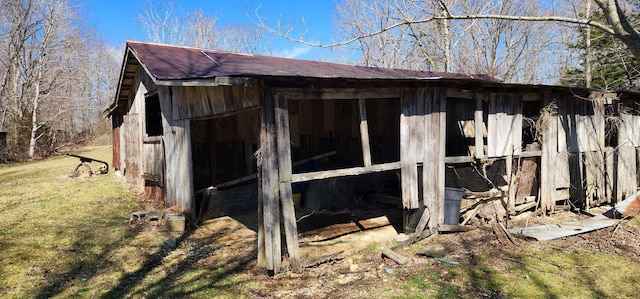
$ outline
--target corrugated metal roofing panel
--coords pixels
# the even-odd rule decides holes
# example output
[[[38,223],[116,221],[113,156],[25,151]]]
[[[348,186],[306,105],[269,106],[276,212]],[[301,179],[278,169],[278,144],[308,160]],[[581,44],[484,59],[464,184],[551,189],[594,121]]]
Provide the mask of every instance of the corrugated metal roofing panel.
[[[157,80],[169,80],[202,79],[226,76],[275,76],[321,78],[376,79],[473,79],[499,82],[498,80],[486,75],[473,75],[453,73],[394,69],[368,67],[322,62],[291,59],[258,55],[251,55],[185,47],[129,41],[128,46]]]
[[[551,224],[536,226],[521,228],[513,228],[508,230],[512,233],[521,235],[538,240],[550,240],[584,233],[612,226],[618,223],[620,219],[637,215],[640,210],[640,192],[636,192],[603,214],[594,216],[587,219],[556,224]]]

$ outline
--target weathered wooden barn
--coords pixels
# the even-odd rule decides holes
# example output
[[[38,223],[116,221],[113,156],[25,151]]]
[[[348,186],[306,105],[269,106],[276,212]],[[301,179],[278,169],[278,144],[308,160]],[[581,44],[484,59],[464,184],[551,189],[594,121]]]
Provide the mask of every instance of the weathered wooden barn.
[[[389,183],[394,184],[403,209],[425,208],[422,224],[433,230],[443,223],[445,187],[463,188],[469,191],[501,190],[508,211],[524,204],[539,211],[553,211],[558,203],[584,208],[602,203],[615,202],[636,191],[638,184],[638,150],[640,146],[640,94],[633,92],[605,92],[580,88],[534,85],[505,84],[487,76],[363,67],[128,41],[115,100],[108,111],[113,123],[113,166],[121,171],[128,182],[149,196],[161,198],[194,219],[198,214],[196,206],[211,198],[210,192],[253,182],[251,194],[233,199],[240,205],[253,196],[259,211],[259,261],[277,273],[282,267],[281,224],[284,228],[289,263],[295,268],[299,257],[293,195],[300,186],[306,187],[307,196],[336,187],[340,192],[325,192],[316,208],[340,206],[353,195],[385,192],[379,186]]]

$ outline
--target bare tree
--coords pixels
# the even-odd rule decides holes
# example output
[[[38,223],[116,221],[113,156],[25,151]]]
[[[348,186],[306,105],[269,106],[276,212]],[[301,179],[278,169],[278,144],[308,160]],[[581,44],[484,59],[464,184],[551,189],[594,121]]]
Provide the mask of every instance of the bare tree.
[[[83,25],[70,1],[24,0],[2,0],[4,9],[0,13],[0,27],[3,33],[0,37],[0,72],[3,82],[0,92],[0,109],[1,117],[0,130],[9,130],[9,147],[14,159],[20,159],[26,152],[29,158],[39,153],[44,154],[56,149],[56,145],[78,138],[80,132],[91,132],[99,115],[97,105],[111,98],[112,91],[105,93],[95,93],[101,88],[100,80],[112,81],[99,75],[101,73],[113,76],[113,72],[106,72],[102,69],[93,73],[87,72],[95,65],[101,65],[104,57],[89,56],[99,52],[102,47],[101,42],[94,38],[95,34]],[[90,111],[85,118],[81,111]]]
[[[362,62],[366,65],[468,73],[485,73],[512,82],[530,83],[540,80],[538,70],[543,61],[548,60],[543,51],[551,45],[549,37],[552,30],[544,24],[533,26],[523,26],[518,22],[491,19],[485,20],[463,20],[453,23],[445,17],[456,11],[466,11],[487,12],[503,14],[530,14],[542,9],[533,3],[508,1],[443,1],[405,0],[401,1],[383,0],[374,1],[356,0],[347,0],[338,5],[337,29],[344,34],[340,38],[353,41],[348,45],[352,45],[362,54]],[[433,22],[416,22],[426,15],[434,16]],[[393,26],[402,22],[405,26]]]
[[[141,27],[147,34],[147,39],[152,42],[164,43],[169,44],[250,53],[263,53],[269,50],[269,41],[266,30],[254,24],[219,26],[217,14],[209,15],[201,9],[194,11],[182,11],[179,6],[173,2],[163,1],[155,2],[148,0],[147,6],[139,16],[139,23]]]
[[[298,37],[291,35],[291,31],[284,27],[278,25],[272,26],[266,24],[262,19],[258,17],[258,23],[271,32],[291,40],[312,46],[331,47],[337,47],[367,40],[393,32],[405,30],[426,24],[436,24],[444,20],[452,21],[487,20],[500,20],[523,23],[556,23],[588,26],[599,29],[622,41],[636,58],[640,58],[640,33],[629,21],[625,15],[628,4],[625,0],[593,0],[602,13],[606,22],[598,22],[592,19],[587,15],[580,15],[577,10],[566,10],[559,14],[554,14],[545,9],[517,11],[489,10],[477,10],[477,7],[502,7],[507,4],[516,5],[524,5],[525,2],[492,0],[468,1],[471,5],[467,5],[467,9],[461,10],[455,2],[443,0],[397,0],[388,1],[392,7],[398,8],[404,11],[403,17],[398,17],[379,26],[370,26],[367,30],[363,30],[340,41],[330,44],[325,44],[310,42]],[[411,7],[431,7],[432,9],[423,9],[418,17],[412,14]],[[538,5],[542,8],[556,2],[538,1]],[[454,26],[450,23],[440,23],[445,33],[447,26]],[[531,25],[522,25],[519,27],[530,27]],[[418,3],[410,6],[406,3]],[[505,24],[498,22],[494,24]]]

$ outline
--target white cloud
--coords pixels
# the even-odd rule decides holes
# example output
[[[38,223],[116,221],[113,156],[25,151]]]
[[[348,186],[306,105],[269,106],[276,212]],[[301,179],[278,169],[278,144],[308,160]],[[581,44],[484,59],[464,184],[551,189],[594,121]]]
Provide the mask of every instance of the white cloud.
[[[298,58],[308,53],[311,49],[310,47],[304,46],[302,47],[298,46],[300,47],[295,47],[291,49],[287,49],[276,52],[275,56],[287,58]]]

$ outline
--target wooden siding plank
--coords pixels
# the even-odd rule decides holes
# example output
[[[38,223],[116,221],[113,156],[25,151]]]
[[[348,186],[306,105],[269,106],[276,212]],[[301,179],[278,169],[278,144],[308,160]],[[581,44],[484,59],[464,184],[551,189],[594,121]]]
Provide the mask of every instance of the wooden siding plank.
[[[604,134],[604,99],[598,99],[570,98],[558,102],[558,114],[560,117],[558,141],[560,151],[568,151],[574,153],[578,152],[601,151],[605,149]]]
[[[636,148],[631,146],[622,146],[617,149],[617,155],[614,167],[617,166],[616,177],[612,179],[617,180],[615,184],[616,188],[615,187],[616,192],[613,197],[619,202],[636,192],[638,187],[637,178],[637,161]]]
[[[504,157],[510,155],[517,155],[521,152],[522,134],[522,101],[519,95],[499,93],[490,93],[488,123],[488,157]]]
[[[591,151],[582,153],[582,163],[581,165],[582,171],[580,172],[585,174],[585,178],[583,178],[584,183],[585,183],[583,192],[585,193],[585,208],[588,209],[602,202],[606,201],[605,194],[606,195],[604,181],[606,166],[604,160],[604,155],[603,151]]]
[[[555,208],[556,189],[558,185],[557,174],[560,170],[556,167],[561,164],[558,153],[558,133],[561,128],[558,124],[558,116],[549,115],[547,125],[542,131],[540,167],[540,206],[543,211],[548,212],[553,211]],[[553,96],[549,93],[544,93],[544,103],[545,107],[552,104]]]
[[[402,110],[400,118],[400,152],[402,195],[403,207],[407,209],[415,209],[419,208],[418,191],[418,179],[417,166],[418,158],[416,154],[416,139],[423,138],[418,134],[423,131],[417,128],[415,119],[417,115],[416,107],[417,95],[415,90],[406,90],[402,93],[401,102]]]
[[[618,137],[619,146],[629,146],[638,147],[640,143],[640,123],[638,123],[637,119],[640,119],[640,117],[638,116],[626,113],[621,113],[620,117],[622,121],[619,126]]]
[[[284,224],[287,249],[289,256],[289,265],[294,272],[301,272],[301,267],[298,240],[297,224],[292,196],[291,178],[292,174],[292,169],[288,109],[287,101],[285,97],[275,96],[275,120],[277,135],[277,146],[279,173],[280,197],[280,202],[282,206],[282,211]]]
[[[439,104],[439,107],[433,107],[431,111],[434,113],[438,110],[439,118],[439,140],[437,144],[439,145],[439,155],[437,159],[438,163],[437,164],[438,168],[435,174],[436,181],[437,195],[433,204],[434,211],[432,211],[432,217],[438,221],[431,224],[430,228],[434,229],[444,224],[444,205],[445,195],[446,173],[446,166],[444,162],[446,155],[446,134],[447,136],[446,121],[447,117],[446,110],[446,93],[444,89],[434,89],[434,103]]]
[[[443,223],[444,191],[445,183],[444,176],[445,154],[446,126],[446,110],[445,94],[443,90],[439,89],[419,89],[419,94],[418,99],[424,102],[424,107],[423,111],[424,117],[424,133],[422,134],[425,144],[431,145],[422,147],[422,151],[425,158],[422,169],[422,205],[430,212],[430,217],[429,228],[434,229],[439,225]]]
[[[259,91],[257,87],[232,86],[175,86],[173,94],[173,119],[187,119],[216,116],[240,110],[258,106],[259,102]]]

